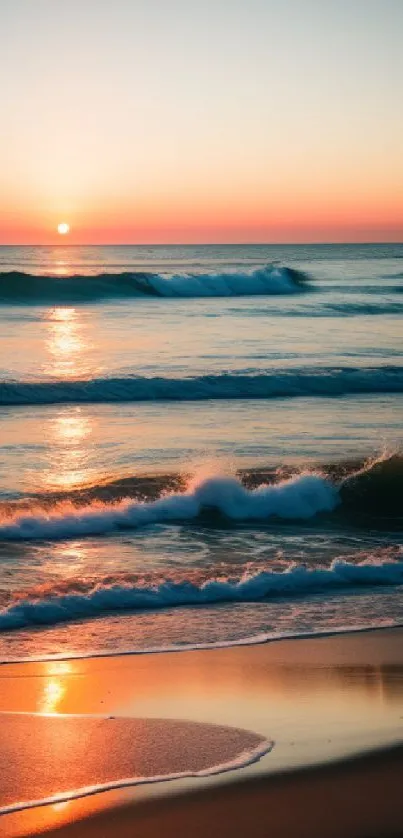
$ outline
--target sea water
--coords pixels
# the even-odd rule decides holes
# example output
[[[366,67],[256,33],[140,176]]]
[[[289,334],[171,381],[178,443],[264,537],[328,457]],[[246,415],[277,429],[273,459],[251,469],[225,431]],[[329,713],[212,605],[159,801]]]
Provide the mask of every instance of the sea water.
[[[0,247],[0,653],[3,660],[45,656],[158,650],[255,642],[272,638],[402,623],[403,588],[401,427],[403,415],[403,245],[226,246]]]

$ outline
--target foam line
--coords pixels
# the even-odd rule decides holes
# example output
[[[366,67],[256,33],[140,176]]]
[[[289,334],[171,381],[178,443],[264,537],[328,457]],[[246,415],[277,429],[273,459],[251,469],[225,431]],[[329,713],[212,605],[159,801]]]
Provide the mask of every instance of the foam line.
[[[91,785],[74,790],[60,793],[46,798],[17,802],[0,808],[0,816],[38,807],[53,804],[65,802],[100,793],[137,785],[145,785],[162,782],[168,782],[181,779],[204,778],[239,769],[258,762],[274,748],[274,741],[265,740],[254,748],[243,751],[232,760],[198,771],[178,772],[167,775],[157,775],[149,777],[131,777],[105,783]]]
[[[346,624],[338,627],[306,631],[275,631],[225,640],[194,642],[186,644],[170,644],[162,646],[152,646],[114,650],[92,650],[85,652],[75,652],[67,654],[47,654],[13,658],[4,658],[0,660],[0,665],[18,665],[25,663],[97,659],[118,656],[124,656],[175,653],[192,651],[209,650],[259,645],[285,640],[300,640],[324,638],[342,634],[360,634],[388,629],[403,628],[403,623],[386,617],[382,622],[369,623],[358,626]],[[31,715],[29,711],[12,711],[21,715],[25,713]],[[11,711],[0,711],[0,715],[9,715]]]
[[[386,562],[367,561],[355,563],[337,559],[328,567],[311,569],[293,564],[283,571],[262,571],[244,575],[238,580],[222,577],[212,578],[198,585],[186,580],[178,581],[166,580],[154,585],[150,584],[126,585],[97,584],[85,591],[77,592],[73,585],[72,592],[52,595],[50,591],[30,599],[20,599],[0,610],[0,631],[8,631],[34,625],[51,625],[118,612],[179,607],[191,605],[196,606],[233,602],[258,602],[266,599],[291,598],[314,593],[329,593],[333,591],[354,590],[367,587],[383,587],[403,584],[403,562]]]

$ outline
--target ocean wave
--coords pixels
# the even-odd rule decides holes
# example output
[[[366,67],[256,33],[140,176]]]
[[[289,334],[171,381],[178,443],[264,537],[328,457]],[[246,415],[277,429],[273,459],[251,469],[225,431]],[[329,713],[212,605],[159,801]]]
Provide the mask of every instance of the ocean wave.
[[[360,468],[349,462],[327,466],[327,473],[300,473],[283,479],[274,471],[245,473],[243,483],[237,478],[217,477],[189,479],[183,491],[162,492],[156,500],[145,501],[129,499],[108,503],[96,500],[84,506],[76,505],[69,499],[53,498],[53,506],[40,507],[34,498],[29,509],[19,509],[17,504],[9,504],[0,510],[0,538],[15,540],[61,540],[92,535],[105,535],[121,530],[145,526],[156,523],[191,522],[198,518],[206,524],[217,523],[217,515],[223,518],[226,525],[254,521],[262,522],[296,520],[312,522],[317,514],[336,515],[350,514],[356,519],[366,515],[374,527],[377,516],[399,516],[402,521],[403,458],[401,454],[393,454],[368,463]],[[311,594],[403,584],[402,547],[396,545],[333,559],[330,565],[309,567],[299,562],[283,559],[280,563],[244,561],[241,566],[220,563],[218,567],[167,569],[133,572],[122,571],[58,580],[24,590],[2,591],[2,606],[0,610],[0,630],[5,631],[38,625],[50,625],[119,612],[236,602],[256,602],[267,599],[305,596]],[[122,491],[122,485],[112,481],[109,491]],[[158,489],[158,478],[154,478],[150,488],[154,494]],[[135,486],[137,491],[146,487],[141,483]]]
[[[187,477],[176,475],[161,477],[127,478],[71,492],[40,496],[0,504],[0,540],[57,539],[103,535],[127,529],[139,528],[157,523],[184,522],[200,519],[208,524],[221,518],[229,522],[266,521],[270,519],[304,521],[323,513],[347,516],[358,521],[369,517],[373,524],[384,519],[389,524],[403,519],[403,455],[396,453],[370,462],[355,471],[350,463],[331,466],[321,472],[308,471],[285,475],[280,473],[256,471],[240,477],[216,475]]]
[[[374,316],[389,314],[396,314],[398,315],[403,313],[403,305],[401,301],[392,301],[386,302],[382,299],[373,303],[369,302],[363,302],[359,303],[355,302],[327,303],[323,304],[308,312],[306,309],[300,312],[300,316],[321,317],[331,317],[335,315],[349,317],[353,315]]]
[[[65,508],[86,508],[94,504],[105,504],[109,508],[119,502],[133,499],[141,501],[154,501],[164,497],[186,493],[189,486],[194,486],[198,478],[192,472],[192,468],[185,466],[183,470],[165,473],[113,475],[69,489],[57,489],[23,493],[14,498],[0,497],[0,525],[17,516],[36,514],[38,510],[47,513]],[[391,454],[385,453],[369,460],[340,460],[329,463],[322,463],[313,473],[320,476],[335,487],[338,494],[337,514],[360,520],[367,517],[374,523],[384,521],[388,524],[403,519],[403,455],[398,452]],[[264,468],[260,467],[237,470],[233,479],[244,489],[252,492],[264,486],[285,485],[287,481],[294,480],[313,471],[290,466],[281,465]],[[228,479],[216,474],[215,480]],[[202,467],[201,473],[206,474]]]
[[[95,502],[81,507],[68,502],[57,504],[52,509],[33,506],[30,511],[3,509],[0,519],[0,539],[16,540],[37,539],[64,539],[78,536],[103,535],[119,530],[137,528],[157,523],[182,522],[197,519],[205,512],[218,514],[233,521],[266,520],[272,518],[305,520],[321,512],[332,511],[339,502],[336,487],[324,476],[307,472],[270,485],[263,484],[252,490],[248,489],[236,478],[215,476],[204,479],[192,479],[185,491],[163,494],[155,500],[143,501],[128,498],[116,503]]]
[[[403,455],[398,452],[391,455],[385,454],[377,459],[367,462],[360,469],[346,474],[338,483],[338,490],[343,512],[355,520],[368,520],[373,525],[383,520],[387,523],[393,520],[401,526],[403,522]]]
[[[380,367],[290,368],[248,374],[236,373],[226,373],[180,378],[134,376],[65,381],[0,381],[0,405],[23,405],[77,403],[137,402],[160,401],[187,401],[286,398],[299,397],[326,397],[378,393],[403,393],[403,366],[388,365]]]
[[[192,606],[202,606],[236,602],[255,602],[276,598],[292,598],[314,594],[368,588],[403,585],[403,561],[365,560],[358,563],[336,559],[327,567],[310,568],[293,563],[281,571],[266,570],[251,572],[247,569],[239,579],[217,575],[198,583],[186,578],[180,579],[166,578],[153,583],[148,580],[122,584],[112,584],[108,581],[91,584],[73,581],[57,586],[22,594],[17,592],[13,596],[13,601],[0,610],[0,631],[8,631],[32,626],[56,624],[121,612]]]
[[[187,274],[167,276],[143,272],[104,273],[93,276],[85,275],[54,276],[29,274],[17,271],[0,273],[0,303],[48,303],[55,304],[68,302],[77,304],[105,299],[141,297],[180,298],[215,297],[231,297],[255,295],[290,294],[303,290],[308,281],[307,275],[300,271],[287,267],[278,267],[270,264],[256,270],[247,272]]]

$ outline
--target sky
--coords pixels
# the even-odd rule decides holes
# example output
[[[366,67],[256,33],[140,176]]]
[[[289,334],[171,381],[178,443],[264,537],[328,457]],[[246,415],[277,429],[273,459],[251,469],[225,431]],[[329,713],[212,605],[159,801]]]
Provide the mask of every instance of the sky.
[[[0,0],[0,244],[52,244],[60,240],[56,224],[66,221],[72,228],[62,244],[128,243],[401,241],[403,237],[403,49],[403,0],[59,0]]]

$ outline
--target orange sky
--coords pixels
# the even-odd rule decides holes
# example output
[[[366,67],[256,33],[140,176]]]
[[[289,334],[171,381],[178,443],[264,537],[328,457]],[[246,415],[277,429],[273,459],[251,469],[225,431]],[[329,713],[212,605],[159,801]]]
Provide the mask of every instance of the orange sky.
[[[374,241],[401,241],[403,230],[403,113],[401,107],[403,4],[398,0],[360,2],[305,0],[251,0],[247,5],[236,0],[171,0],[117,0],[112,4],[97,0],[71,0],[67,5],[49,0],[3,0],[0,9],[0,73],[7,82],[0,91],[2,130],[0,137],[0,243],[72,243]],[[62,220],[72,225],[69,236],[61,239],[55,228]]]

